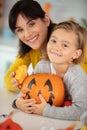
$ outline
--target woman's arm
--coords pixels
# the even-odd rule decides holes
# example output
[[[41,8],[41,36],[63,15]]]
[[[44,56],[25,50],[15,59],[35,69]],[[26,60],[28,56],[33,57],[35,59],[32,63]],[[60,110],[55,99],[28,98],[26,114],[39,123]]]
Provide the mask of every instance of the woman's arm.
[[[31,62],[33,67],[34,67],[39,60],[40,55],[39,57],[40,53],[37,51],[31,50],[31,51],[27,53],[24,57],[20,58],[21,57],[16,57],[15,61],[14,62],[7,71],[4,78],[4,84],[7,89],[11,91],[16,92],[19,90],[18,88],[13,86],[12,81],[12,77],[9,75],[13,72],[15,72],[15,71],[18,67],[19,66],[23,64],[27,65],[28,67]]]

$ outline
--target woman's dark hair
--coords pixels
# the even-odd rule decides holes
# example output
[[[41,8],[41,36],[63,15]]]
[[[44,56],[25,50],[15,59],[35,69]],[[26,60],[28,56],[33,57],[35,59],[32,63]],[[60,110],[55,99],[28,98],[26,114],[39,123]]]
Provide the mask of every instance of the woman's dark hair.
[[[41,7],[39,3],[33,0],[20,0],[15,3],[10,11],[9,16],[9,26],[13,33],[14,32],[15,32],[17,18],[19,14],[22,14],[24,16],[29,19],[29,18],[34,19],[41,18],[42,20],[45,16],[45,12]],[[20,57],[24,56],[27,52],[31,50],[32,49],[20,40],[19,41],[19,55]],[[50,24],[48,28],[48,38],[49,38],[51,31],[54,25],[50,20]]]

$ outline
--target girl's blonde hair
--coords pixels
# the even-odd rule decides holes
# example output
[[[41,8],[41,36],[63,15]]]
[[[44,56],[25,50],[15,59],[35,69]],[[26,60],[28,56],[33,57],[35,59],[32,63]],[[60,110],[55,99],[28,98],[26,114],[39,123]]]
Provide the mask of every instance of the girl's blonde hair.
[[[80,57],[76,59],[73,60],[73,63],[76,64],[80,63],[84,60],[86,51],[86,45],[87,47],[86,43],[87,45],[87,30],[83,27],[81,26],[77,23],[71,20],[67,20],[69,21],[65,21],[57,24],[56,25],[53,29],[52,32],[58,29],[65,29],[67,31],[73,31],[77,36],[77,49],[81,49],[82,51],[82,53]]]

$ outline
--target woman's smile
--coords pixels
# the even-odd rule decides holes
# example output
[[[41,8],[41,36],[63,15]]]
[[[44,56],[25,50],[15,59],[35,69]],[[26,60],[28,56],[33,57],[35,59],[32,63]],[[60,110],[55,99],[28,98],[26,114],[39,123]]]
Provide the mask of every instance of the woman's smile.
[[[36,35],[28,39],[27,40],[27,41],[33,43],[34,42],[38,39],[39,35]]]

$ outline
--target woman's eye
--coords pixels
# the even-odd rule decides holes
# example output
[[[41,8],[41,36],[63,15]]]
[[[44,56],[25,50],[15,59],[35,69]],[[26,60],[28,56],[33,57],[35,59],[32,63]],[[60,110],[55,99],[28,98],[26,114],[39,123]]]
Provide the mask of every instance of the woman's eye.
[[[24,30],[22,29],[16,29],[15,33],[16,32],[19,33],[17,32],[22,32]]]
[[[28,26],[34,26],[35,24],[35,22],[29,22]]]

